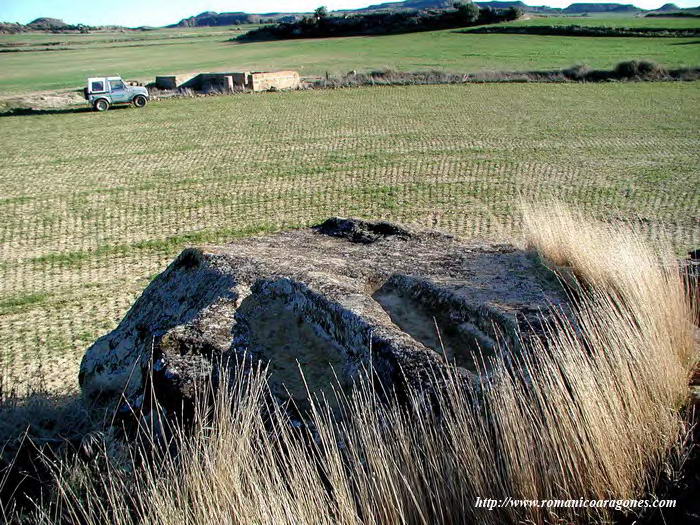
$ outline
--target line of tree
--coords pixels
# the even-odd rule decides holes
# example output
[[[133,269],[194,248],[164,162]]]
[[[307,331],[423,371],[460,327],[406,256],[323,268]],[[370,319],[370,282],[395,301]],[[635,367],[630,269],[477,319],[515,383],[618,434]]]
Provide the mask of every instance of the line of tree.
[[[324,7],[317,8],[312,15],[308,16],[297,22],[267,25],[251,31],[234,39],[238,41],[253,41],[304,38],[320,38],[338,36],[371,35],[391,34],[446,29],[504,22],[518,19],[523,15],[523,11],[515,6],[504,9],[480,8],[472,2],[454,4],[453,8],[448,9],[374,13],[334,16]]]

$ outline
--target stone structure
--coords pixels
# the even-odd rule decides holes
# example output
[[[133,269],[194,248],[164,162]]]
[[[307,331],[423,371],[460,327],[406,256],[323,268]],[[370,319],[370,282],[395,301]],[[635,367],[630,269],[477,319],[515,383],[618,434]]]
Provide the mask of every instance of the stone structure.
[[[185,82],[191,78],[190,76],[176,75],[162,75],[160,76],[156,76],[155,83],[156,88],[164,90],[175,90]]]
[[[509,245],[466,242],[438,232],[411,230],[389,223],[333,218],[318,227],[241,240],[227,245],[187,249],[151,283],[118,326],[88,349],[81,364],[80,383],[86,398],[101,407],[113,406],[124,395],[133,406],[140,407],[142,392],[150,377],[161,401],[174,407],[191,396],[195,385],[209,375],[221,356],[233,357],[240,368],[243,357],[269,364],[272,392],[282,400],[291,395],[302,408],[307,394],[299,372],[301,366],[310,389],[327,393],[336,380],[347,389],[363,368],[372,365],[381,382],[400,391],[407,383],[421,387],[432,382],[434,367],[444,367],[447,359],[456,363],[465,382],[474,378],[482,358],[503,350],[518,351],[522,335],[540,331],[541,315],[553,306],[566,308],[565,295],[555,280],[534,256]]]
[[[278,71],[276,72],[258,72],[250,73],[247,85],[254,91],[268,91],[273,89],[277,90],[296,89],[300,86],[300,77],[298,72],[294,71]]]
[[[295,71],[277,71],[275,72],[231,72],[201,73],[194,76],[187,76],[165,75],[156,77],[156,87],[160,89],[172,90],[182,88],[192,89],[198,91],[225,91],[248,90],[256,92],[274,90],[297,89],[301,82],[299,73]]]

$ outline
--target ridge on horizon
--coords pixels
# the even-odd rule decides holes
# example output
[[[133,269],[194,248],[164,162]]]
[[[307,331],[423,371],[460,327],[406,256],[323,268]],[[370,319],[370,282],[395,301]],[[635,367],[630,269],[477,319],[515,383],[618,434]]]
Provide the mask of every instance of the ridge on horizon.
[[[218,26],[260,23],[292,22],[312,13],[312,11],[269,11],[265,12],[231,11],[227,12],[203,11],[203,12],[183,18],[177,22],[160,26],[152,26],[147,24],[135,25],[103,24],[91,26],[87,24],[68,24],[59,18],[49,17],[39,17],[26,24],[14,24],[32,30],[66,30],[85,25],[85,27],[119,27],[136,29],[151,27],[185,27]],[[652,9],[641,8],[633,3],[609,2],[602,1],[572,2],[565,7],[552,7],[545,2],[516,0],[474,1],[474,3],[482,7],[502,8],[519,7],[527,13],[546,15],[573,15],[591,13],[630,13],[681,12],[700,9],[700,5],[692,7],[680,7],[674,3],[668,2]],[[460,0],[391,0],[377,3],[367,0],[368,6],[351,9],[328,9],[329,14],[360,14],[378,11],[394,11],[448,8]],[[0,24],[13,24],[9,21],[0,20]],[[324,1],[320,0],[318,5],[322,5]]]
[[[608,2],[573,2],[565,7],[551,7],[543,3],[539,5],[532,5],[521,0],[494,0],[478,1],[473,2],[481,7],[507,8],[512,6],[522,8],[525,12],[545,15],[568,14],[580,14],[597,12],[624,13],[648,13],[660,11],[671,12],[700,8],[700,6],[683,8],[673,3],[667,2],[654,9],[644,9],[632,3]],[[246,12],[218,12],[207,11],[184,19],[166,27],[173,27],[194,26],[208,18],[223,17],[239,17],[241,20],[233,22],[234,24],[245,23],[242,19],[246,17],[251,19],[248,23],[258,23],[266,17],[268,22],[277,22],[292,21],[296,18],[311,14],[311,11],[303,12],[268,12],[264,13]],[[360,14],[375,11],[426,9],[451,7],[459,0],[391,0],[386,2],[374,3],[361,8],[329,10],[329,13],[348,14]],[[537,4],[537,0],[532,1]],[[210,25],[205,23],[201,25]]]

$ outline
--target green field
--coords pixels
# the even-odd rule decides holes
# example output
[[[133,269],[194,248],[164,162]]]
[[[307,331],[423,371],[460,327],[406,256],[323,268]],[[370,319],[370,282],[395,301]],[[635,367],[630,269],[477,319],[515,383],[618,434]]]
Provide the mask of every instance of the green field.
[[[206,27],[192,28],[163,28],[148,30],[102,30],[85,33],[72,32],[56,33],[41,32],[37,31],[2,35],[0,43],[4,47],[16,46],[23,47],[44,47],[58,44],[62,46],[101,45],[107,46],[126,42],[133,43],[144,41],[162,41],[172,39],[192,39],[216,36],[228,38],[259,26],[256,25],[246,25],[244,26]]]
[[[558,26],[578,25],[583,26],[625,28],[651,28],[684,29],[688,28],[695,29],[700,28],[700,18],[690,17],[667,18],[663,17],[635,17],[624,14],[617,15],[606,13],[599,13],[591,16],[566,16],[536,17],[510,22],[502,25],[519,25],[530,26],[534,25],[545,26],[553,25]]]
[[[116,109],[103,114],[86,112],[0,117],[3,162],[0,166],[0,364],[20,380],[41,371],[51,389],[74,384],[78,361],[92,340],[114,327],[143,288],[185,245],[225,241],[240,235],[315,223],[333,214],[381,218],[439,228],[466,236],[504,236],[518,230],[517,200],[556,197],[609,220],[634,219],[650,238],[670,240],[680,252],[700,245],[700,110],[699,83],[615,83],[611,84],[517,84],[367,88],[178,99],[155,102],[143,110]]]
[[[222,70],[244,70],[297,69],[302,75],[343,74],[350,70],[367,71],[390,67],[405,71],[439,69],[457,72],[472,72],[501,70],[518,71],[562,68],[581,63],[597,68],[609,68],[621,61],[633,59],[650,59],[670,67],[697,66],[700,62],[698,39],[688,38],[606,38],[489,34],[463,34],[460,29],[399,35],[283,41],[240,44],[226,41],[240,32],[233,28],[204,28],[200,29],[164,29],[151,32],[115,33],[98,33],[87,35],[58,35],[48,34],[0,35],[0,47],[23,42],[54,49],[28,52],[0,53],[0,96],[35,91],[72,89],[83,86],[86,77],[110,74],[151,82],[157,74],[181,73]],[[562,17],[526,20],[518,23],[606,24],[618,24],[624,27],[636,25],[654,27],[698,27],[697,19],[667,19]],[[59,42],[54,46],[44,46],[51,42]]]

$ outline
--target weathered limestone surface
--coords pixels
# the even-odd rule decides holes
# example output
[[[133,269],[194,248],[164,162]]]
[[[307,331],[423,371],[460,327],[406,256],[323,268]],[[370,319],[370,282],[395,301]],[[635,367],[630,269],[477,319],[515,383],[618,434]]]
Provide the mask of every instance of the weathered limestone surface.
[[[509,245],[466,242],[438,232],[409,230],[392,224],[333,218],[318,227],[241,240],[227,245],[186,249],[144,292],[117,328],[89,347],[81,364],[80,381],[85,396],[98,406],[113,406],[123,396],[137,407],[145,384],[151,376],[160,399],[175,406],[192,396],[196,384],[212,372],[212,365],[224,356],[244,356],[270,364],[272,392],[281,399],[290,395],[303,407],[306,390],[298,370],[301,365],[309,388],[328,395],[336,381],[348,388],[361,369],[371,363],[383,384],[399,388],[407,382],[422,385],[431,380],[431,367],[443,367],[446,359],[457,362],[467,380],[479,369],[477,354],[487,356],[499,350],[498,340],[518,349],[515,333],[540,331],[540,315],[552,305],[565,305],[565,296],[555,281],[532,256]]]

